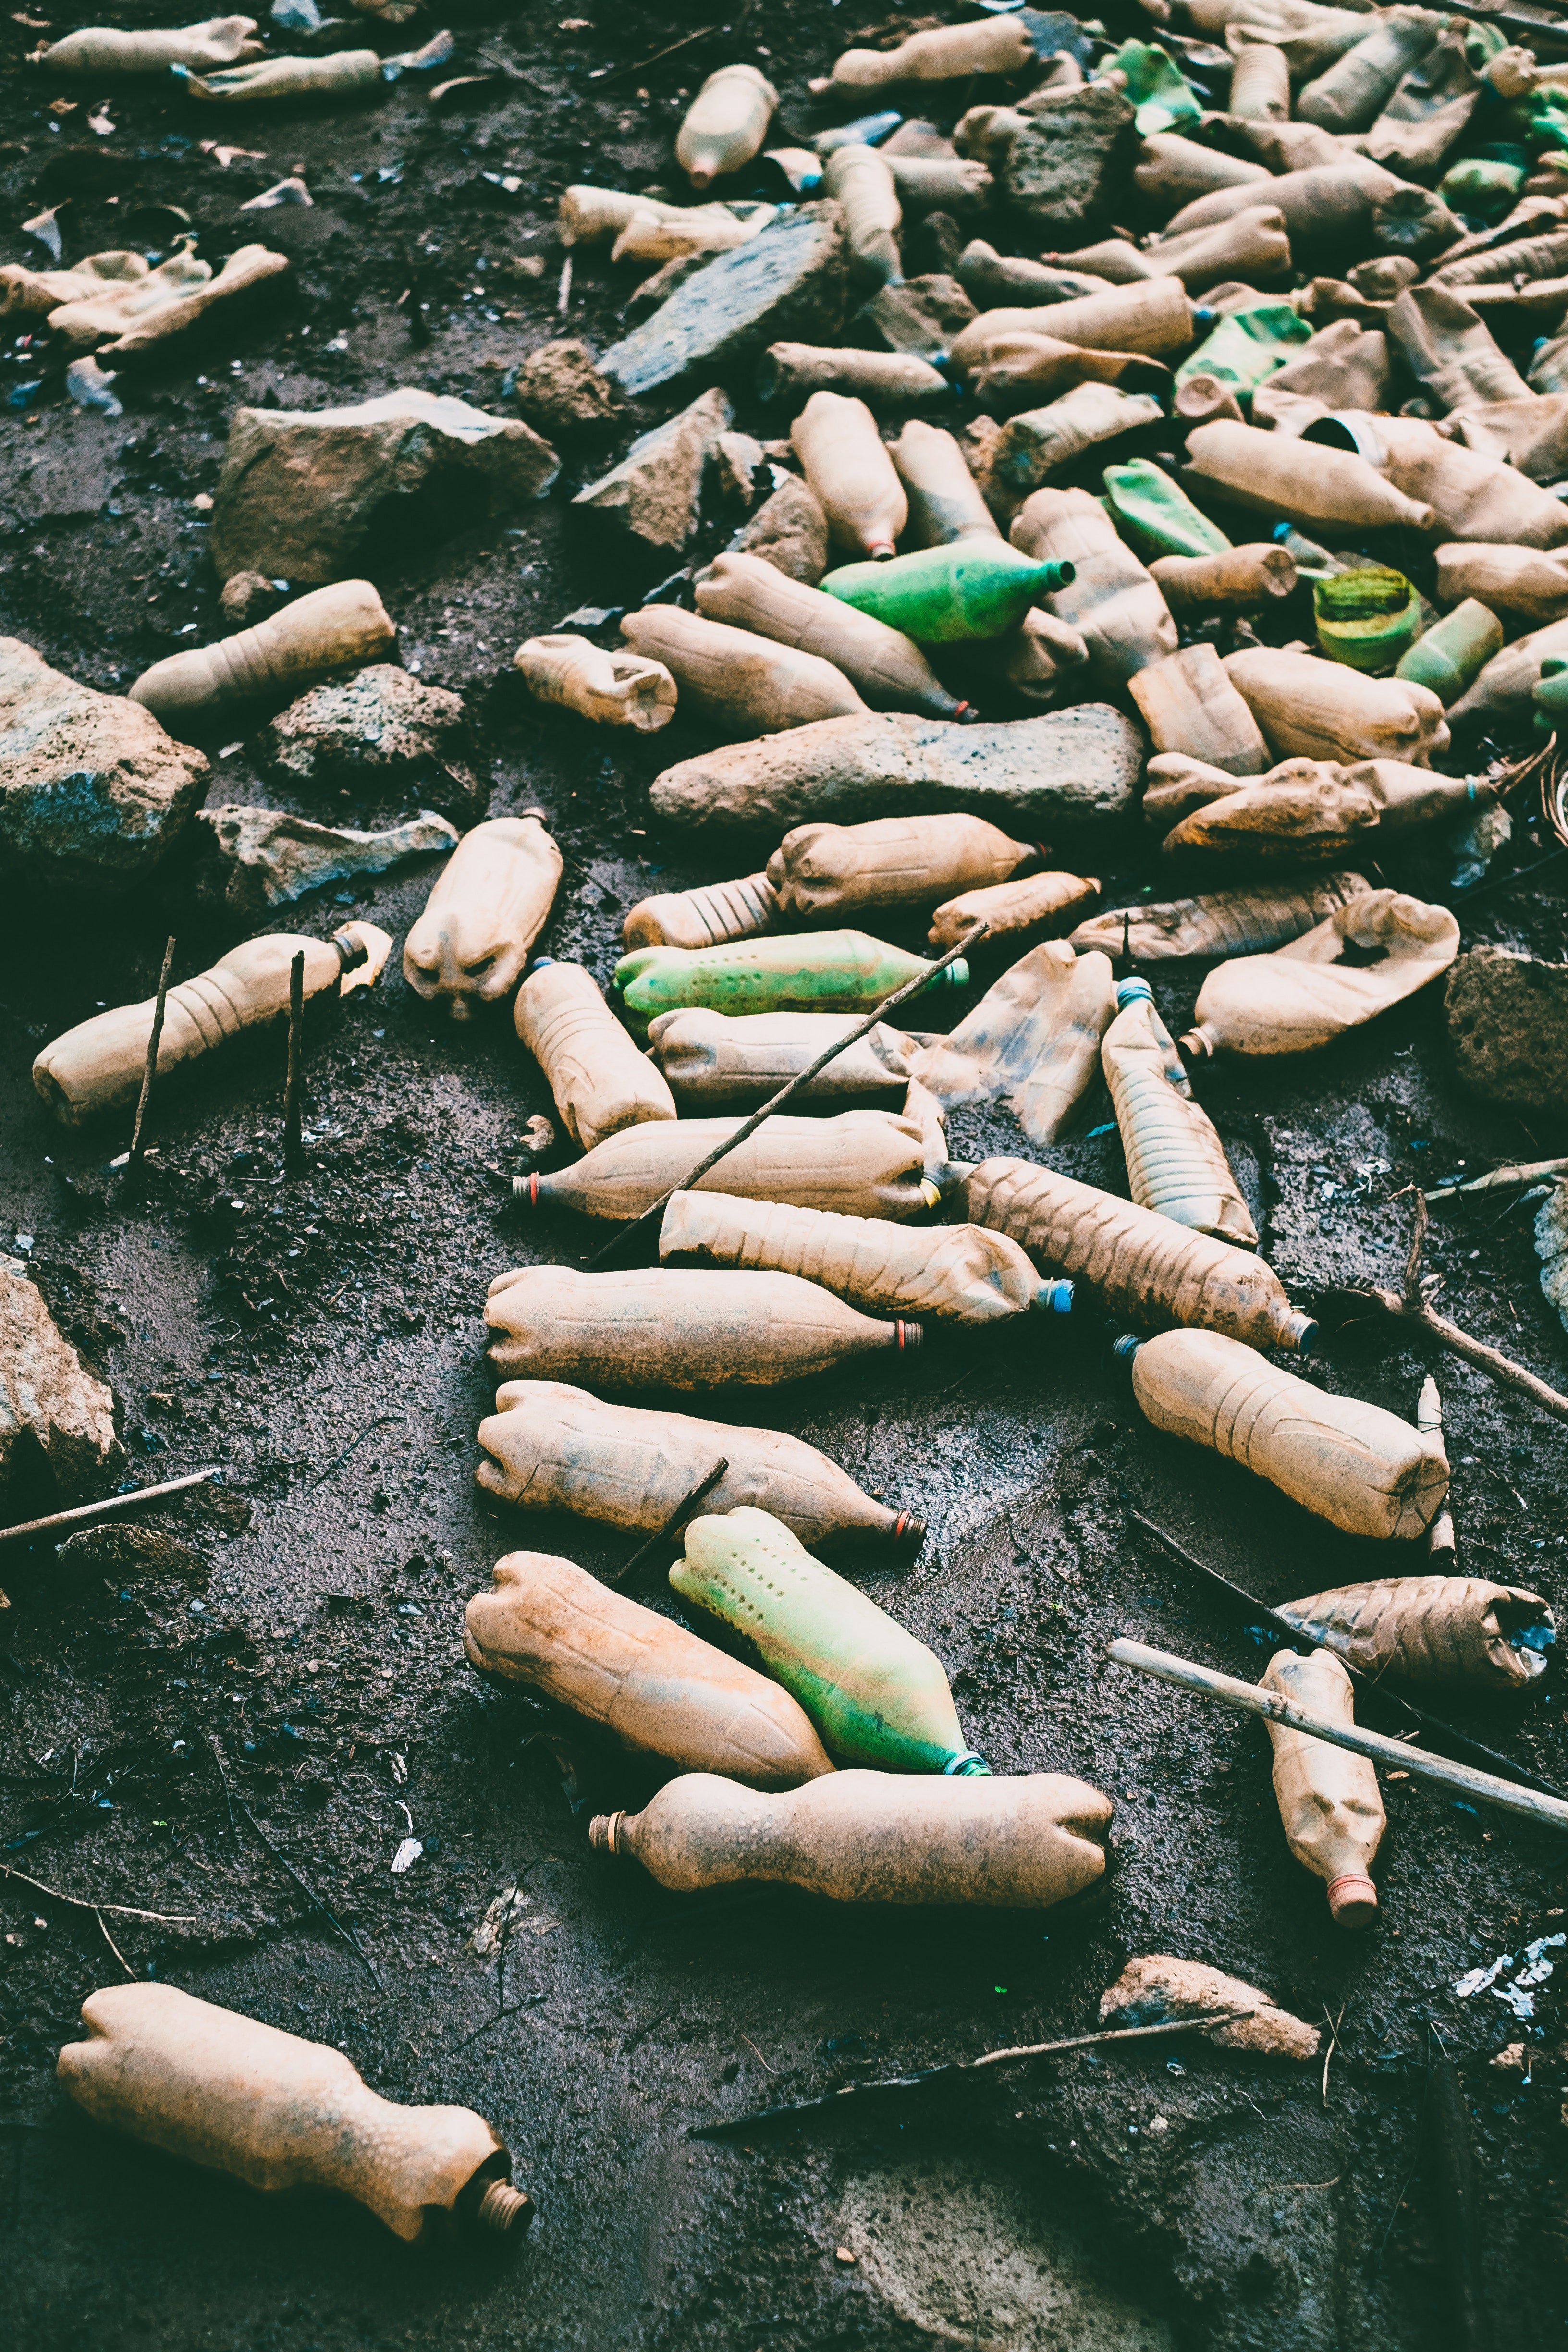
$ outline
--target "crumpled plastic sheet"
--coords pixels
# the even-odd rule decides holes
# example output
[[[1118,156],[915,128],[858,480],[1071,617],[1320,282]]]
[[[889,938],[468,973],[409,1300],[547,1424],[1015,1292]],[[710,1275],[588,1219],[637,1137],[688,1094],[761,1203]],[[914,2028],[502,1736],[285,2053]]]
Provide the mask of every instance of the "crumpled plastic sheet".
[[[1517,2019],[1529,2020],[1534,2016],[1534,1994],[1531,1989],[1545,1982],[1553,1973],[1555,1963],[1544,1955],[1568,1943],[1568,1933],[1562,1932],[1538,1938],[1526,1946],[1520,1956],[1502,1955],[1487,1968],[1479,1968],[1467,1973],[1451,1988],[1458,1998],[1465,1999],[1487,1990],[1509,2007]],[[1497,1980],[1519,1966],[1521,1971],[1508,1983],[1500,1985]]]

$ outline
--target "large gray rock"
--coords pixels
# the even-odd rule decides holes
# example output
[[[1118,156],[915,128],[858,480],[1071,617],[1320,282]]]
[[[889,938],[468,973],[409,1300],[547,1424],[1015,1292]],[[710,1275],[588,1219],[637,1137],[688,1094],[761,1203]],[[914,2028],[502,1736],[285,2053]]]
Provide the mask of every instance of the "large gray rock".
[[[1130,722],[1106,703],[1086,703],[1058,713],[1008,722],[968,726],[891,713],[827,719],[689,759],[660,773],[651,788],[651,805],[661,821],[784,830],[811,819],[849,823],[891,814],[964,813],[1025,829],[1026,837],[1054,839],[1100,825],[1130,813],[1142,762],[1142,738]]]
[[[776,466],[772,469],[775,488],[730,542],[731,549],[753,554],[791,577],[816,587],[828,566],[828,530],[825,513],[810,487],[804,480]]]
[[[430,855],[449,855],[460,837],[447,820],[426,810],[404,824],[378,832],[325,826],[289,813],[234,804],[199,811],[197,824],[210,835],[198,872],[198,889],[204,898],[222,903],[233,915],[258,918],[324,887],[374,877],[409,859]]]
[[[837,204],[805,205],[742,246],[725,251],[684,280],[655,313],[602,357],[598,366],[628,397],[693,383],[700,376],[746,374],[769,342],[801,339],[823,345],[835,341],[843,318],[846,278],[842,216]]]
[[[638,437],[619,465],[574,497],[574,506],[606,520],[662,556],[680,556],[699,527],[704,479],[721,436],[731,426],[733,412],[728,397],[715,386],[664,425]]]
[[[467,709],[459,695],[425,684],[394,664],[374,664],[345,678],[323,682],[303,695],[262,729],[257,750],[267,773],[300,791],[357,786],[405,807],[412,802],[470,813],[481,791],[469,761],[473,747]]]
[[[1056,247],[1066,250],[1108,216],[1116,199],[1128,194],[1138,146],[1133,108],[1124,97],[1101,83],[1075,91],[1035,115],[1014,141],[1000,166],[1000,182],[1009,205]]]
[[[124,1459],[114,1428],[114,1399],[111,1391],[88,1371],[55,1324],[40,1293],[19,1260],[0,1256],[0,1496],[39,1455],[51,1473],[58,1495],[66,1504],[92,1496]]]
[[[1450,971],[1446,986],[1445,1012],[1457,1073],[1465,1087],[1492,1103],[1568,1118],[1568,965],[1544,961],[1489,945],[1459,956]]]
[[[523,421],[494,416],[458,399],[403,387],[356,406],[311,412],[240,408],[235,414],[216,498],[210,538],[214,561],[223,578],[247,569],[309,586],[353,576],[363,569],[367,546],[390,528],[439,537],[545,495],[560,473],[556,452]]]
[[[851,324],[856,340],[871,347],[909,353],[931,361],[947,352],[957,334],[977,315],[976,307],[957,279],[946,274],[933,274],[890,283],[881,288]]]
[[[52,669],[34,648],[16,638],[0,638],[0,868],[9,882],[124,893],[144,883],[171,851],[207,789],[211,772],[203,754],[173,740],[149,710],[126,698],[101,694]]]

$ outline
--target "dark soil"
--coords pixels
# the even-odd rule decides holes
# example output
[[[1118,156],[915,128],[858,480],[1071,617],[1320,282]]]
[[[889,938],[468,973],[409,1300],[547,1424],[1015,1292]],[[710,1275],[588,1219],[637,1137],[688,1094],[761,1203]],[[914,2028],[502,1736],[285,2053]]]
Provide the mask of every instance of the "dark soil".
[[[491,1510],[472,1486],[487,1282],[531,1256],[582,1263],[601,1235],[515,1217],[501,1181],[547,1097],[506,1016],[453,1026],[389,974],[311,1025],[307,1177],[281,1175],[282,1040],[250,1040],[158,1099],[146,1187],[128,1203],[104,1165],[129,1138],[57,1130],[28,1084],[35,1052],[98,1005],[149,994],[169,928],[184,977],[233,941],[179,898],[112,914],[10,900],[0,955],[0,1244],[26,1256],[58,1320],[120,1398],[134,1479],[220,1463],[222,1484],[126,1531],[5,1552],[0,1723],[0,2320],[20,2352],[74,2347],[679,2347],[1172,2344],[1309,2352],[1444,2342],[1450,2296],[1421,2134],[1429,2024],[1458,2063],[1475,2147],[1486,2292],[1499,2336],[1535,2343],[1563,2324],[1564,2040],[1552,1980],[1531,2026],[1458,1979],[1564,1922],[1562,1843],[1411,1780],[1387,1781],[1380,1925],[1350,1939],[1283,1847],[1260,1729],[1104,1664],[1118,1633],[1255,1675],[1270,1648],[1134,1525],[1131,1507],[1270,1601],[1388,1567],[1259,1483],[1143,1425],[1089,1316],[977,1342],[932,1330],[918,1358],[731,1408],[808,1436],[933,1531],[913,1573],[849,1565],[947,1664],[968,1736],[1002,1770],[1067,1769],[1114,1793],[1116,1867],[1101,1906],[1078,1918],[847,1913],[767,1889],[679,1899],[587,1852],[587,1811],[640,1802],[652,1782],[569,1721],[475,1676],[459,1647],[461,1606],[510,1547],[552,1548],[604,1570],[630,1549],[593,1527]],[[825,0],[734,10],[725,30],[643,70],[620,70],[712,21],[705,8],[629,4],[592,19],[458,15],[456,72],[498,76],[436,110],[415,81],[363,112],[219,111],[129,83],[58,117],[22,60],[38,19],[7,18],[0,172],[8,258],[40,258],[19,224],[63,197],[67,258],[124,243],[163,252],[184,209],[210,256],[258,234],[296,262],[286,295],[121,383],[122,418],[73,413],[35,345],[8,345],[0,436],[0,625],[102,688],[220,629],[204,513],[237,404],[342,404],[410,382],[507,411],[506,371],[560,328],[554,204],[569,180],[665,185],[681,100],[723,56],[763,61],[797,130],[815,122],[803,86],[860,26]],[[1462,1565],[1566,1602],[1563,1426],[1449,1357],[1436,1361],[1342,1295],[1402,1265],[1413,1188],[1458,1167],[1568,1150],[1568,1118],[1527,1125],[1459,1095],[1434,991],[1332,1051],[1259,1077],[1205,1072],[1201,1083],[1280,1272],[1328,1326],[1310,1378],[1409,1414],[1426,1368],[1443,1382]],[[129,1969],[335,2043],[390,2097],[468,2103],[495,2121],[540,2209],[530,2240],[501,2260],[408,2255],[356,2209],[259,2197],[101,2134],[56,2088],[52,2063],[86,1992]],[[573,530],[565,497],[620,453],[622,442],[566,447],[563,487],[536,510],[438,543],[411,537],[377,572],[409,667],[470,698],[496,814],[541,803],[569,865],[544,946],[608,978],[633,899],[735,870],[648,824],[647,782],[704,740],[685,718],[651,746],[540,712],[509,670],[521,638],[636,589],[622,558]],[[1227,1967],[1336,2032],[1331,2066],[1285,2071],[1192,2044],[1071,2058],[729,2147],[688,2141],[689,2126],[952,2056],[1086,2031],[1127,1956],[1152,1949]],[[1449,1313],[1561,1385],[1568,1344],[1539,1290],[1529,1211],[1502,1197],[1436,1210],[1428,1255]],[[1462,908],[1466,940],[1568,954],[1563,866]],[[1450,1710],[1560,1785],[1568,1780],[1556,1680],[1528,1706]],[[321,936],[352,907],[403,938],[431,880],[416,870],[298,916]],[[602,349],[634,278],[579,255],[565,325]],[[1103,1097],[1052,1162],[1119,1188],[1124,1171]],[[216,734],[214,802],[278,798],[226,730]],[[958,1114],[954,1153],[1023,1147],[1007,1117]],[[1105,850],[1107,891],[1145,887],[1155,869],[1133,840]],[[435,27],[354,20],[331,39],[408,48]],[[500,1964],[472,1942],[490,1904],[523,1892]],[[314,209],[236,209],[299,164]],[[1164,971],[1158,993],[1172,1031],[1184,1024],[1200,973]],[[355,824],[405,813],[346,795],[336,811]],[[201,139],[266,149],[220,169]],[[1531,2078],[1490,2061],[1522,2039]],[[1503,870],[1545,853],[1522,832]],[[425,1856],[391,1874],[411,1827]]]

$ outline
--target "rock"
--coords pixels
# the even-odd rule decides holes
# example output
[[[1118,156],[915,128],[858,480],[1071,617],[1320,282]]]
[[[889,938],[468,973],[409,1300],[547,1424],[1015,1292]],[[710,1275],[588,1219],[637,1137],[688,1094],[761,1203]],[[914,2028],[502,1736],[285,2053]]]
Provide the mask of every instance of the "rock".
[[[1542,1266],[1540,1280],[1542,1293],[1568,1330],[1568,1187],[1560,1181],[1553,1183],[1549,1196],[1538,1213],[1534,1226],[1534,1248]]]
[[[842,323],[846,277],[842,218],[837,204],[806,204],[744,244],[716,256],[685,279],[654,314],[603,356],[599,367],[628,397],[689,383],[700,375],[746,373],[769,343],[784,339],[832,343]]]
[[[658,309],[689,278],[706,267],[712,257],[706,251],[677,255],[640,283],[628,297],[625,308],[627,316],[635,320],[643,318]]]
[[[750,552],[768,562],[788,576],[816,587],[828,566],[828,532],[825,513],[809,486],[797,476],[773,467],[774,489],[730,543],[731,550]]]
[[[105,1578],[120,1583],[132,1577],[150,1574],[176,1576],[206,1586],[211,1573],[206,1562],[196,1553],[158,1528],[111,1522],[81,1529],[57,1548],[58,1570],[68,1576]]]
[[[414,856],[450,854],[460,837],[449,822],[427,810],[399,826],[378,832],[325,826],[289,813],[239,804],[198,811],[197,824],[211,832],[197,870],[197,888],[203,898],[219,900],[231,913],[248,919],[291,903],[321,888],[378,875]]]
[[[620,422],[625,410],[618,390],[599,371],[585,342],[574,338],[553,341],[529,354],[516,368],[515,392],[519,409],[529,425],[547,437],[612,429]]]
[[[224,579],[243,569],[285,578],[296,585],[315,585],[355,575],[365,568],[366,547],[395,528],[399,540],[445,535],[544,495],[559,475],[555,450],[524,422],[494,416],[455,398],[402,386],[379,398],[350,407],[307,412],[242,407],[236,411],[216,497],[211,535],[213,560]]]
[[[937,210],[904,226],[901,239],[904,259],[912,275],[936,273],[954,277],[959,257],[969,239],[969,233],[949,214]]]
[[[1133,108],[1124,97],[1101,83],[1074,91],[1031,118],[1013,141],[998,169],[1001,187],[1013,210],[1054,247],[1068,251],[1110,214],[1113,201],[1129,191],[1138,147]]]
[[[1317,2055],[1321,2038],[1318,2030],[1277,2006],[1268,1995],[1253,1986],[1203,1964],[1160,1954],[1130,1958],[1117,1981],[1101,1997],[1099,2012],[1101,2025],[1127,2028],[1250,2008],[1258,2014],[1211,2032],[1205,2038],[1216,2045],[1307,2061]]]
[[[52,669],[35,649],[16,638],[0,638],[0,866],[12,884],[24,880],[47,887],[126,892],[142,885],[159,867],[186,827],[211,781],[208,762],[201,753],[173,740],[149,710],[123,697],[100,693]]]
[[[238,572],[226,581],[220,596],[220,611],[229,634],[255,625],[280,606],[288,589],[257,571],[247,570]]]
[[[698,529],[705,475],[721,435],[731,427],[733,413],[728,397],[715,386],[664,425],[638,437],[617,467],[577,494],[573,506],[607,520],[660,556],[681,556]]]
[[[929,361],[947,352],[955,335],[978,314],[973,301],[955,278],[948,275],[933,275],[885,284],[851,323],[849,333],[858,345],[910,353]]]
[[[887,815],[964,813],[1022,829],[1026,837],[1056,839],[1130,814],[1142,768],[1142,737],[1125,718],[1104,703],[1085,703],[1067,710],[1009,722],[969,725],[891,713],[835,718],[697,756],[665,771],[651,786],[651,806],[660,820],[783,831],[811,819],[849,824]]]
[[[715,444],[715,480],[721,498],[727,503],[750,507],[755,494],[756,477],[766,461],[762,445],[748,434],[731,431],[719,435]]]
[[[1568,964],[1553,963],[1487,945],[1458,957],[1448,975],[1444,1007],[1457,1073],[1465,1087],[1492,1103],[1562,1118],[1568,1102]]]
[[[483,790],[469,763],[473,747],[467,709],[460,696],[423,683],[395,664],[374,664],[343,679],[324,682],[306,693],[262,729],[258,746],[260,761],[268,775],[300,791],[358,785],[386,800],[474,814]]]
[[[40,1293],[19,1260],[0,1256],[0,1494],[9,1488],[29,1461],[43,1457],[62,1504],[92,1497],[124,1461],[123,1450],[114,1432],[114,1399],[110,1390],[88,1371],[55,1324]]]

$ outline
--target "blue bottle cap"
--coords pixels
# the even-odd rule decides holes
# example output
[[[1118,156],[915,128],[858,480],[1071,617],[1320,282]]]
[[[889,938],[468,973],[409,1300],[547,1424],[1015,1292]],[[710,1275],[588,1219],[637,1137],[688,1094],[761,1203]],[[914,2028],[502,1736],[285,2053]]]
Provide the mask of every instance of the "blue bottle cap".
[[[531,960],[528,966],[528,977],[541,970],[553,965],[556,960],[549,956],[540,956]]]
[[[1035,1302],[1037,1311],[1065,1316],[1072,1311],[1074,1301],[1074,1283],[1067,1278],[1051,1278],[1043,1283]]]
[[[1152,992],[1148,982],[1141,978],[1131,977],[1119,983],[1116,993],[1116,1002],[1119,1011],[1137,1002],[1152,1002]]]
[[[1121,1336],[1112,1342],[1110,1353],[1113,1360],[1122,1363],[1130,1363],[1144,1341],[1139,1335],[1129,1333]]]
[[[952,1756],[942,1769],[942,1777],[991,1777],[991,1769],[985,1759],[975,1751],[963,1751]]]

